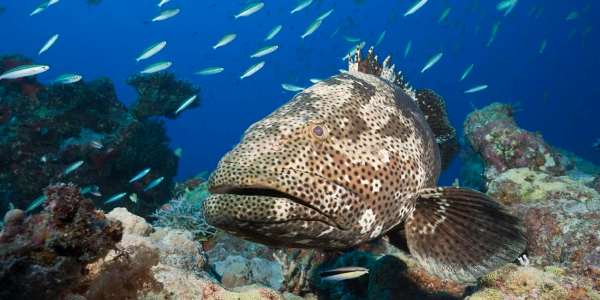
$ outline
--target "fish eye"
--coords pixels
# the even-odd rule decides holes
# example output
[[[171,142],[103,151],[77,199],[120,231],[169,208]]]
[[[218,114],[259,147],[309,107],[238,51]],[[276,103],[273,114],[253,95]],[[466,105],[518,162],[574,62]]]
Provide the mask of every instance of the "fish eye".
[[[313,126],[312,124],[311,131],[312,135],[317,138],[322,139],[326,138],[328,133],[327,129],[324,125],[320,124],[314,124]]]

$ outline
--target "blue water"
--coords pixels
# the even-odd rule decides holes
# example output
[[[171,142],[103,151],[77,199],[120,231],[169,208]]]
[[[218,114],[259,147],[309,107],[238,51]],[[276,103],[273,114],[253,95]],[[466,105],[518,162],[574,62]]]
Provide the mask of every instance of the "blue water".
[[[153,0],[105,0],[93,7],[84,0],[63,0],[32,18],[28,14],[38,5],[38,1],[20,0],[0,4],[7,9],[0,17],[0,54],[19,53],[51,66],[51,70],[39,77],[44,83],[65,72],[79,73],[89,80],[104,76],[114,81],[120,99],[130,105],[137,95],[124,81],[148,64],[161,60],[173,60],[171,71],[201,87],[202,106],[183,112],[177,120],[166,122],[173,148],[184,148],[178,176],[184,178],[215,167],[220,157],[238,142],[244,129],[294,96],[280,87],[283,82],[306,86],[313,77],[324,78],[335,74],[347,65],[341,59],[352,45],[342,38],[345,34],[367,40],[367,46],[374,44],[382,30],[386,30],[386,37],[376,51],[381,56],[392,54],[397,67],[404,71],[406,77],[416,88],[432,88],[445,98],[452,123],[460,130],[465,117],[472,109],[496,101],[520,103],[519,123],[524,128],[542,133],[550,144],[570,150],[587,159],[600,163],[600,152],[590,146],[600,135],[598,120],[600,93],[597,73],[600,68],[598,33],[599,4],[592,0],[534,1],[521,0],[506,18],[495,7],[498,1],[430,1],[414,15],[402,17],[413,1],[370,0],[358,1],[315,0],[307,9],[293,15],[288,14],[297,2],[266,0],[264,9],[249,17],[235,20],[232,16],[246,5],[246,1],[211,1],[173,0],[164,7],[181,7],[180,15],[162,22],[148,22],[160,11]],[[266,44],[263,40],[268,31],[278,24],[283,24],[283,30],[271,43],[279,45],[279,50],[264,58],[266,65],[260,72],[244,80],[238,79],[242,72],[261,59],[250,59],[249,55]],[[135,58],[146,46],[164,39],[169,45],[160,53],[146,62],[136,63]],[[315,18],[332,7],[335,11],[314,34],[303,40],[299,37]],[[223,66],[226,72],[210,77],[196,76],[193,72],[208,66]],[[211,48],[225,33],[237,33],[238,37],[233,43],[217,50]],[[440,51],[445,53],[439,63],[422,75],[419,71],[429,58]],[[48,38],[55,33],[61,34],[58,42],[47,52],[38,57],[37,52]],[[458,165],[457,161],[442,177],[442,183],[448,184],[455,178]],[[489,89],[466,96],[463,91],[479,84],[489,84]],[[492,25],[501,22],[495,41],[486,48]],[[476,66],[464,82],[457,81],[465,68],[472,63]],[[440,24],[436,21],[447,6],[453,7],[446,21]],[[579,18],[569,21],[564,20],[570,11],[579,11]],[[412,39],[412,49],[407,58],[403,58],[404,47]],[[548,44],[542,55],[538,51],[544,38]],[[538,19],[534,16],[542,6],[543,10]],[[577,30],[569,41],[570,30]]]

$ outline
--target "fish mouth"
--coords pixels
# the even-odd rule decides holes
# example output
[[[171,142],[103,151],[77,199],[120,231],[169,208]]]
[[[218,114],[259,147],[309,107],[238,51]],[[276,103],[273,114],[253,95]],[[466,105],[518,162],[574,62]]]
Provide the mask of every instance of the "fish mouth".
[[[344,231],[344,228],[336,223],[335,219],[318,208],[297,196],[270,186],[258,184],[247,185],[227,184],[221,184],[214,186],[209,186],[208,190],[211,194],[206,201],[211,202],[223,201],[236,202],[242,202],[245,200],[259,200],[265,203],[277,201],[280,205],[283,203],[295,207],[296,212],[292,213],[289,219],[266,218],[262,220],[242,217],[231,216],[237,221],[259,224],[264,223],[272,224],[277,223],[283,223],[291,221],[312,221],[321,222]],[[213,215],[208,219],[215,219],[217,224],[222,220],[224,216],[217,217]],[[232,205],[241,205],[238,203],[232,203]],[[296,211],[301,209],[301,212]]]

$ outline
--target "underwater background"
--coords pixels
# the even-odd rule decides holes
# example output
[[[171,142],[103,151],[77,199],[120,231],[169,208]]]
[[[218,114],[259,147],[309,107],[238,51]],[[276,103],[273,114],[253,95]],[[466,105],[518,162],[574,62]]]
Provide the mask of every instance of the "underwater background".
[[[135,91],[125,83],[127,78],[152,62],[167,60],[174,62],[171,70],[179,77],[198,85],[201,89],[202,107],[184,112],[175,120],[166,123],[173,148],[182,147],[184,151],[179,166],[178,179],[188,178],[202,170],[212,170],[224,152],[232,148],[247,127],[290,99],[294,93],[282,90],[280,83],[290,83],[303,87],[310,86],[309,78],[327,78],[348,65],[342,59],[352,46],[343,36],[353,37],[366,42],[366,48],[375,44],[380,34],[385,30],[385,37],[377,49],[380,56],[392,55],[393,61],[414,87],[433,89],[445,98],[451,122],[459,129],[467,113],[495,101],[518,103],[520,110],[516,117],[524,127],[542,133],[551,144],[568,149],[591,161],[600,162],[599,152],[591,147],[599,135],[596,119],[600,90],[595,76],[600,64],[596,22],[600,12],[593,1],[520,1],[507,16],[495,9],[496,3],[481,1],[431,1],[413,15],[402,17],[412,1],[330,1],[318,0],[305,9],[290,16],[294,1],[269,1],[262,10],[247,18],[234,19],[233,15],[246,5],[246,1],[172,1],[164,6],[181,8],[181,14],[162,22],[149,22],[160,11],[152,1],[103,1],[96,6],[83,1],[64,1],[33,17],[28,16],[38,3],[34,1],[14,1],[1,4],[7,9],[0,15],[4,29],[0,33],[1,53],[19,53],[51,66],[52,70],[38,77],[44,83],[65,72],[79,73],[89,80],[104,76],[113,79],[119,99],[130,105],[135,98]],[[278,45],[280,49],[265,58],[264,69],[246,80],[238,79],[242,72],[261,59],[250,59],[250,55],[264,45]],[[145,47],[164,39],[169,45],[150,60],[137,63],[134,59]],[[304,39],[299,37],[316,17],[333,7],[334,11],[315,33]],[[57,32],[61,38],[49,51],[37,57],[37,52],[46,40]],[[226,33],[237,33],[237,39],[227,46],[215,50],[211,47]],[[225,72],[212,76],[198,76],[193,73],[208,66],[222,66]],[[440,51],[445,55],[434,67],[423,74],[419,72],[427,60]],[[281,31],[272,41],[263,41],[268,31],[278,24],[284,25]],[[458,175],[456,166],[443,174],[442,182],[448,184]],[[463,93],[467,88],[487,83],[488,90],[469,95]],[[471,74],[459,83],[462,72],[471,64],[475,64]],[[487,47],[495,22],[500,24],[494,41]],[[447,7],[452,9],[442,22],[437,22]],[[403,54],[409,40],[413,46],[405,59]],[[567,21],[567,16],[574,11],[577,18]],[[543,53],[539,51],[543,41],[548,41]]]
[[[410,0],[264,0],[264,7],[246,17],[233,17],[259,1],[125,0],[0,1],[0,76],[17,66],[31,63],[49,65],[50,69],[34,77],[0,80],[0,213],[6,213],[0,228],[0,287],[0,299],[463,299],[600,299],[600,128],[598,121],[600,90],[597,72],[600,67],[599,3],[589,0],[416,1]],[[467,285],[431,275],[412,257],[383,238],[342,251],[276,248],[243,240],[216,229],[205,221],[200,207],[208,194],[206,180],[224,154],[236,145],[247,128],[290,100],[299,90],[313,85],[310,79],[326,79],[349,67],[345,56],[360,44],[363,56],[372,45],[381,62],[387,55],[414,89],[432,89],[444,99],[448,116],[461,143],[460,152],[440,177],[439,186],[466,186],[485,192],[521,219],[529,242],[525,256]],[[320,271],[347,266],[366,268],[368,273],[338,281],[321,281]],[[168,45],[147,60],[135,61],[150,45],[165,40]],[[172,61],[170,68],[151,74],[139,74],[154,63]],[[65,85],[55,80],[66,72],[83,76],[81,81]],[[278,46],[275,51],[258,58],[249,57],[265,46]],[[165,20],[153,21],[161,12],[180,8],[179,13]],[[243,79],[239,78],[252,66],[264,60],[264,67]],[[233,32],[237,38],[214,50],[220,39]],[[277,24],[282,30],[270,40],[264,39]],[[319,27],[308,35],[310,25],[325,14]],[[57,33],[59,38],[42,53],[37,53]],[[290,15],[290,11],[300,3],[310,4]],[[190,106],[183,107],[183,101],[197,94]],[[405,13],[419,3],[424,4],[411,14]],[[210,67],[221,67],[223,72],[205,70]]]

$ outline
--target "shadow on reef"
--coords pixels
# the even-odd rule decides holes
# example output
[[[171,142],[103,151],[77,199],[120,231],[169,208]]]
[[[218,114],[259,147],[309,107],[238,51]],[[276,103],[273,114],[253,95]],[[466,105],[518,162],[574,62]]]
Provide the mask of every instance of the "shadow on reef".
[[[0,158],[0,212],[5,211],[12,205],[24,209],[40,196],[43,188],[55,182],[73,182],[82,187],[99,187],[102,196],[94,200],[99,204],[113,195],[125,192],[130,194],[137,193],[138,201],[123,200],[118,203],[139,215],[147,216],[170,198],[174,184],[173,179],[177,172],[178,158],[168,147],[169,140],[166,135],[163,121],[154,117],[162,116],[173,119],[177,105],[187,98],[198,93],[199,89],[185,82],[177,80],[174,75],[158,73],[144,76],[135,75],[129,81],[138,91],[139,97],[132,110],[128,110],[117,98],[112,83],[107,79],[99,79],[87,82],[43,85],[33,77],[0,81]],[[14,55],[0,58],[0,73],[16,66],[32,63],[29,59]],[[145,168],[151,168],[150,173],[131,185],[128,180]],[[164,176],[164,182],[144,193],[144,189],[151,181]],[[67,167],[81,160],[82,165],[72,172],[65,172]],[[199,106],[197,101],[191,106]]]

